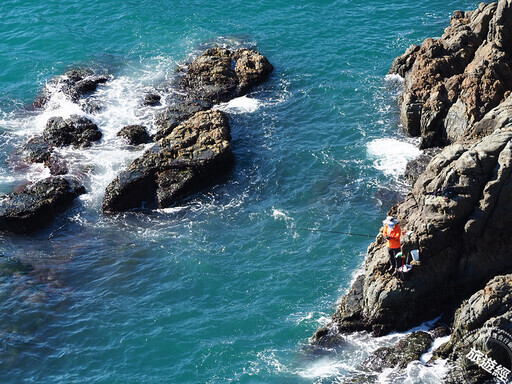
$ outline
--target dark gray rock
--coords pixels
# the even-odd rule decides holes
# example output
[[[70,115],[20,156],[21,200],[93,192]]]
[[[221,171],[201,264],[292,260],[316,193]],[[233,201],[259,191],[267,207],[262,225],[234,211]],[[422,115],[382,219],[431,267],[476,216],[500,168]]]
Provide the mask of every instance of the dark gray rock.
[[[85,188],[79,184],[77,180],[72,178],[52,177],[37,182],[24,188],[22,191],[3,196],[0,202],[0,230],[5,230],[17,233],[29,233],[42,228],[50,223],[56,216],[60,212],[68,208],[75,198],[81,194],[85,193]]]
[[[405,337],[392,347],[383,347],[379,348],[375,351],[362,362],[359,368],[369,372],[381,372],[387,368],[394,368],[403,369],[410,363],[414,361],[419,360],[421,356],[429,350],[433,340],[432,336],[429,333],[420,331],[421,332],[415,332]]]
[[[161,97],[160,95],[153,93],[149,93],[147,94],[146,94],[143,101],[143,105],[146,106],[152,106],[157,105],[160,103]]]
[[[44,141],[53,146],[67,146],[72,145],[75,147],[86,147],[91,145],[92,143],[101,139],[102,134],[97,125],[87,118],[82,116],[72,115],[69,119],[64,119],[61,117],[54,117],[49,119],[43,134]]]
[[[239,49],[233,52],[227,49],[221,48],[210,48],[192,62],[187,68],[185,76],[180,81],[180,85],[192,98],[201,100],[210,103],[217,103],[227,101],[235,97],[244,95],[251,87],[265,80],[273,70],[272,66],[265,57],[255,51],[247,49]]]
[[[91,69],[73,69],[58,77],[50,81],[49,87],[45,88],[40,96],[34,101],[33,106],[36,108],[43,108],[47,103],[54,89],[62,91],[67,96],[74,102],[78,102],[82,98],[91,94],[97,89],[99,85],[107,82],[110,78],[104,75],[96,74]]]
[[[145,126],[139,125],[130,125],[124,127],[118,132],[117,136],[122,137],[127,140],[129,144],[134,145],[144,144],[150,141],[150,137]]]
[[[42,136],[39,136],[32,138],[26,143],[24,145],[22,149],[23,154],[23,160],[29,163],[43,163],[49,168],[51,175],[64,175],[68,173],[68,169],[64,161],[57,156],[53,151],[53,146],[46,142]]]
[[[207,103],[186,99],[180,98],[155,116],[155,124],[158,130],[154,137],[155,140],[159,140],[167,136],[172,133],[173,129],[193,116],[198,112],[206,110],[212,107],[212,105]]]
[[[162,139],[141,157],[133,161],[127,171],[123,172],[107,187],[102,207],[104,212],[117,212],[145,206],[156,206],[162,208],[170,206],[191,193],[198,191],[208,185],[227,172],[232,166],[234,161],[230,144],[230,130],[228,120],[224,113],[214,110],[200,112],[174,129],[171,134]]]
[[[455,313],[454,328],[450,341],[441,347],[441,351],[436,351],[436,355],[444,358],[448,357],[451,363],[451,370],[448,375],[449,382],[456,382],[456,378],[460,376],[460,369],[467,361],[466,357],[471,348],[475,348],[506,367],[510,365],[510,351],[497,341],[496,335],[504,336],[503,343],[508,344],[512,341],[510,334],[512,330],[512,274],[496,276],[487,283],[484,288],[476,292],[468,299],[464,301]],[[475,379],[475,383],[490,379],[490,375],[482,369],[476,365],[471,367],[471,374],[465,376]]]
[[[50,156],[52,155],[53,147],[49,143],[44,140],[42,136],[38,136],[32,138],[26,142],[23,146],[24,159],[30,163],[43,163],[49,160]]]
[[[406,168],[404,172],[404,179],[412,185],[416,182],[419,177],[426,169],[429,163],[434,156],[440,152],[440,148],[429,148],[431,149],[424,150],[422,154],[415,159],[408,161]]]
[[[310,341],[311,344],[317,346],[324,348],[336,348],[340,346],[344,342],[344,338],[339,332],[335,324],[332,323],[328,325],[321,328],[317,330],[313,336]]]

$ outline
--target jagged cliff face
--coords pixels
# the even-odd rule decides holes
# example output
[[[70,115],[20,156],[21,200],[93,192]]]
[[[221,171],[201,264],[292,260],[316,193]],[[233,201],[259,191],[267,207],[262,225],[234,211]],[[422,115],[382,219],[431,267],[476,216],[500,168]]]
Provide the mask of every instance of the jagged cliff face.
[[[445,145],[467,137],[467,131],[485,116],[490,110],[503,102],[508,96],[512,87],[512,68],[511,64],[512,44],[512,2],[508,0],[490,4],[481,3],[478,9],[466,12],[456,11],[451,20],[451,24],[440,39],[426,39],[421,46],[411,46],[405,54],[395,59],[390,71],[405,77],[403,94],[401,98],[401,118],[403,126],[410,135],[422,137],[421,148]]]
[[[413,266],[412,278],[402,281],[385,272],[388,258],[384,240],[381,236],[369,247],[365,265],[365,273],[357,279],[333,316],[333,322],[340,331],[368,330],[380,335],[395,330],[404,330],[455,307],[464,299],[484,286],[494,276],[512,271],[512,142],[512,60],[509,51],[512,47],[512,0],[503,0],[498,3],[482,4],[473,12],[456,11],[442,38],[438,40],[428,39],[420,46],[412,47],[393,63],[392,72],[405,76],[404,91],[401,101],[403,124],[410,134],[422,136],[423,147],[451,143],[432,159],[426,170],[417,180],[411,194],[389,212],[399,219],[402,229],[415,231],[403,248],[420,250],[420,262]],[[449,197],[437,196],[438,191],[450,191]]]

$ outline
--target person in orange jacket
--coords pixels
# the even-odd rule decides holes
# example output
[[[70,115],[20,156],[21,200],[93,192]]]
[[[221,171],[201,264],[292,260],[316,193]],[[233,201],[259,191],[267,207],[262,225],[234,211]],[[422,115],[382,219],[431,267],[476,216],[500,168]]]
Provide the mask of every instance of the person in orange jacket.
[[[387,246],[388,250],[389,260],[390,267],[388,268],[388,272],[393,273],[397,271],[400,266],[397,262],[396,256],[401,250],[401,243],[400,239],[401,235],[401,229],[397,221],[393,216],[389,216],[383,221],[384,227],[383,235],[387,240]]]

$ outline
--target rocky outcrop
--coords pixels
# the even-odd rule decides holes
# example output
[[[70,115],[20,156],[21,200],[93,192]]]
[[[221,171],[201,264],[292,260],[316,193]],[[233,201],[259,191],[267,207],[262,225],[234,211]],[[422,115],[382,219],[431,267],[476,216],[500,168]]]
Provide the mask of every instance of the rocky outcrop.
[[[61,117],[54,117],[49,119],[43,134],[44,141],[50,145],[59,147],[72,145],[75,147],[88,147],[94,142],[100,140],[102,136],[102,134],[97,125],[87,118],[82,116],[72,115],[69,119],[64,119]]]
[[[81,194],[85,193],[84,187],[79,184],[76,179],[70,178],[57,177],[44,179],[26,187],[21,191],[6,195],[0,198],[0,230],[5,230],[17,233],[29,233],[42,228],[54,219],[58,213],[68,208],[75,198]]]
[[[403,123],[409,133],[422,136],[422,146],[454,142],[432,158],[415,183],[412,192],[388,212],[399,220],[402,229],[412,231],[412,236],[404,238],[402,246],[406,254],[412,249],[419,249],[420,262],[413,261],[412,278],[402,280],[387,273],[388,256],[384,239],[380,233],[368,249],[364,274],[358,277],[333,316],[333,326],[341,332],[368,330],[379,336],[394,330],[404,330],[446,312],[454,311],[461,301],[485,285],[489,279],[504,272],[512,272],[510,232],[512,220],[512,96],[508,96],[512,78],[509,73],[509,47],[506,43],[512,38],[512,1],[502,0],[498,3],[481,4],[475,12],[455,12],[450,25],[440,40],[427,39],[420,47],[412,47],[392,64],[392,72],[405,76],[404,92],[401,102]],[[452,110],[462,105],[465,113],[456,116]],[[463,124],[464,129],[455,134],[455,124]]]
[[[169,106],[155,116],[156,134],[152,137],[157,143],[153,148],[137,159],[107,187],[102,207],[104,212],[117,212],[145,206],[163,208],[174,204],[179,200],[199,190],[228,172],[234,161],[230,143],[230,129],[227,117],[221,112],[209,109],[216,103],[229,100],[247,93],[251,87],[265,80],[274,68],[263,55],[253,50],[241,49],[233,51],[222,48],[211,48],[206,51],[184,69],[185,73],[179,82],[180,96],[175,97]]]
[[[81,148],[88,147],[94,142],[98,141],[102,138],[102,134],[97,125],[87,118],[82,116],[72,115],[69,119],[64,119],[61,117],[53,117],[48,120],[42,136],[37,136],[32,138],[25,143],[22,148],[22,156],[23,160],[29,163],[42,163],[49,168],[51,174],[55,176],[67,174],[68,170],[66,163],[54,153],[54,147],[72,146],[76,148]]]
[[[107,82],[110,78],[104,75],[96,74],[91,69],[73,69],[58,77],[50,81],[48,86],[44,89],[41,95],[34,101],[33,106],[37,108],[43,108],[47,103],[54,91],[58,91],[63,92],[72,102],[77,102],[82,98],[91,94],[96,91],[99,85]]]
[[[155,93],[149,93],[144,96],[143,103],[141,103],[145,106],[154,106],[159,104],[161,99],[161,96]]]
[[[467,130],[478,122],[493,108],[499,105],[509,95],[512,88],[512,53],[509,43],[512,39],[511,1],[502,0],[497,3],[487,4],[481,3],[477,10],[465,12],[455,11],[451,23],[440,39],[426,39],[421,46],[412,46],[401,56],[396,59],[389,72],[405,77],[403,94],[400,98],[402,125],[411,136],[422,136],[421,148],[446,145],[465,137]]]
[[[158,130],[154,137],[155,140],[159,140],[172,133],[173,129],[183,122],[190,118],[198,112],[209,109],[211,105],[201,102],[184,98],[176,99],[170,106],[168,106],[162,111],[156,114],[155,119],[155,125]]]
[[[491,277],[508,270],[512,271],[512,260],[508,256],[512,251],[512,245],[508,240],[510,236],[512,201],[512,127],[496,131],[472,145],[457,144],[448,147],[432,159],[425,172],[420,176],[411,193],[391,213],[400,220],[401,228],[414,231],[410,239],[404,242],[404,250],[419,249],[421,262],[413,262],[413,278],[404,281],[391,276],[385,272],[388,260],[384,239],[379,235],[376,242],[369,247],[363,277],[358,278],[350,291],[343,299],[333,319],[341,331],[368,330],[380,335],[395,330],[405,330],[421,322],[434,317],[456,305],[465,297],[484,285]]]
[[[127,170],[123,172],[107,187],[102,207],[105,212],[116,212],[146,206],[168,207],[180,199],[200,189],[230,169],[234,161],[230,143],[230,129],[228,120],[224,113],[214,110],[197,112],[193,117],[178,126],[167,136],[161,140],[141,157],[133,161]]]
[[[130,125],[124,127],[118,132],[117,136],[124,138],[129,144],[134,145],[144,144],[150,141],[150,137],[145,126],[139,125]]]
[[[509,353],[512,353],[508,344],[512,342],[512,283],[512,275],[508,275],[499,275],[490,280],[483,289],[479,290],[461,304],[455,313],[454,328],[450,340],[433,353],[435,358],[449,358],[451,368],[446,378],[446,383],[459,383],[462,376],[469,382],[477,383],[493,377],[478,366],[468,366],[467,355],[472,348],[478,349],[499,363],[504,358],[505,367],[510,365]],[[469,370],[470,374],[463,370]]]
[[[368,372],[381,372],[387,368],[391,368],[404,369],[411,361],[419,360],[421,356],[429,350],[433,340],[432,336],[428,332],[418,331],[419,332],[414,332],[402,339],[392,347],[381,347],[376,350],[362,362],[359,368]]]
[[[253,50],[245,49],[239,49],[232,51],[222,48],[210,48],[192,62],[187,68],[185,76],[180,82],[181,87],[195,99],[208,103],[215,103],[224,102],[236,97],[244,95],[253,86],[263,81],[273,71],[273,67],[269,62],[266,57]]]

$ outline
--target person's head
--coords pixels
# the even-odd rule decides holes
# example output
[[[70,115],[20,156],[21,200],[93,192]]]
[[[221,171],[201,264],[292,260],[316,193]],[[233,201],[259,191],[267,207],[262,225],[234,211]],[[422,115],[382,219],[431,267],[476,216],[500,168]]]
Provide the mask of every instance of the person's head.
[[[392,229],[393,229],[398,222],[395,218],[391,216],[387,216],[387,217],[383,222],[383,224],[387,226]]]

